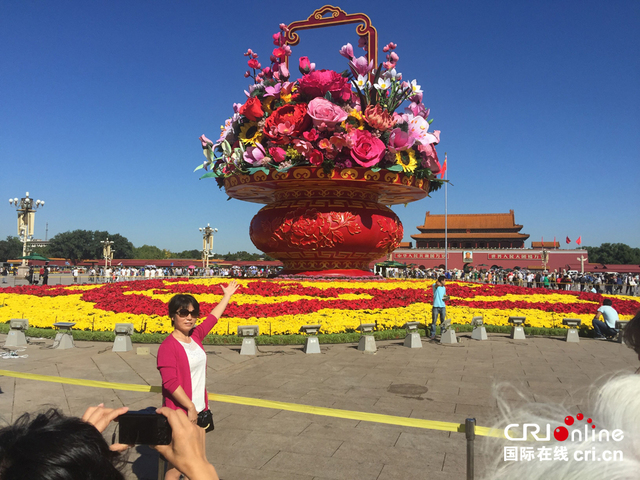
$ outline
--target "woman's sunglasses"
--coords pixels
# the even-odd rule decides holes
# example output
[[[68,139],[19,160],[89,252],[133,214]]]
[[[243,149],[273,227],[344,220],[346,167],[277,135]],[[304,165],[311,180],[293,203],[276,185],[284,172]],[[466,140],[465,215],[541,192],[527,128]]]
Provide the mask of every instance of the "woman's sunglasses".
[[[190,315],[194,318],[198,318],[200,313],[198,310],[189,310],[185,308],[183,308],[179,310],[175,313],[181,318],[185,318]]]

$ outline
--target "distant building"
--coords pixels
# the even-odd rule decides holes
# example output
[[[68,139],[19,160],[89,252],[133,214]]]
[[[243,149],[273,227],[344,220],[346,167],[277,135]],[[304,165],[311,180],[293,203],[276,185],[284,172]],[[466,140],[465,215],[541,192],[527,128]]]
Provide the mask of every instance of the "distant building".
[[[510,213],[480,214],[453,214],[447,215],[447,240],[448,248],[468,249],[475,248],[503,248],[516,249],[525,247],[525,241],[529,238],[528,234],[519,233],[523,226],[515,223],[514,211],[510,209]],[[430,248],[441,249],[445,247],[445,215],[432,215],[427,210],[424,225],[417,227],[421,234],[410,235],[416,242],[416,248]]]

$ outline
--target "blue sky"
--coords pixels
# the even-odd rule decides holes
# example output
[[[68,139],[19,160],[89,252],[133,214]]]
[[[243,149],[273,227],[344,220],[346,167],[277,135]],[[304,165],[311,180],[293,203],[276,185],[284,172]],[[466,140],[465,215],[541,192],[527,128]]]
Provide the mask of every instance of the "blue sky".
[[[176,251],[202,247],[198,228],[210,224],[218,229],[214,251],[257,251],[248,238],[249,221],[261,206],[228,199],[211,178],[200,181],[192,169],[203,160],[198,135],[216,138],[221,124],[232,114],[232,102],[244,102],[246,59],[242,54],[250,47],[267,63],[277,25],[307,18],[323,2],[111,1],[12,1],[0,1],[0,161],[5,202],[26,192],[47,202],[36,216],[36,237],[45,238],[45,223],[49,224],[48,236],[74,229],[106,230],[126,236],[137,246],[150,244]],[[640,248],[640,226],[637,203],[640,181],[640,2],[550,1],[426,1],[382,2],[339,1],[346,13],[367,13],[378,31],[380,48],[390,41],[397,42],[398,68],[407,80],[416,79],[425,92],[424,101],[434,119],[433,128],[442,131],[438,154],[449,153],[449,213],[487,213],[515,211],[515,219],[534,240],[582,236],[584,246],[618,241]],[[358,43],[354,25],[302,32],[300,44],[293,48],[293,72],[300,56],[307,55],[321,68],[346,69],[338,50],[345,42]],[[444,213],[443,189],[425,200],[394,208],[405,226],[405,241],[423,223],[425,212]],[[0,238],[16,234],[16,210],[7,203],[0,210]]]

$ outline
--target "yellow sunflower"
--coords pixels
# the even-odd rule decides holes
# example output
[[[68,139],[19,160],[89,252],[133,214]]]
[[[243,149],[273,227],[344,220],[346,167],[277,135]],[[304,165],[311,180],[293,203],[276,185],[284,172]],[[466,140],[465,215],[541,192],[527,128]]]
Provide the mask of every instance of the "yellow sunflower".
[[[259,143],[262,138],[262,131],[258,126],[257,122],[249,122],[244,124],[241,128],[240,132],[239,137],[245,144],[250,144],[254,146]]]
[[[415,157],[415,153],[413,149],[407,149],[409,150],[400,151],[396,153],[396,164],[401,165],[404,172],[413,172],[417,166],[417,162]]]
[[[272,113],[272,107],[271,109],[272,104],[276,98],[274,97],[265,97],[263,100],[262,106],[264,111],[269,115]]]
[[[347,118],[342,122],[341,126],[346,129],[347,124],[351,125],[356,128],[362,130],[364,127],[364,119],[361,113],[354,109],[349,114]]]

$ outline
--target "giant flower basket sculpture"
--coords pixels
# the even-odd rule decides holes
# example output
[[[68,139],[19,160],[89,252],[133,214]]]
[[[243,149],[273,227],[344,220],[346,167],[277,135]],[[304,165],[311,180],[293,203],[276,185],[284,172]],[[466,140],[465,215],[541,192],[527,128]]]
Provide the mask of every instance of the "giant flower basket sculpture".
[[[421,199],[440,187],[442,182],[435,177],[441,168],[435,148],[440,132],[430,130],[429,111],[422,102],[423,93],[416,80],[405,82],[395,68],[399,58],[392,42],[385,46],[386,61],[377,66],[365,56],[356,58],[351,44],[347,44],[338,52],[347,59],[349,68],[343,74],[330,70],[317,70],[306,56],[299,59],[300,79],[292,81],[287,64],[292,51],[287,42],[289,27],[281,23],[279,32],[273,35],[274,48],[269,66],[263,67],[252,49],[246,52],[249,68],[244,76],[252,79],[244,104],[233,104],[234,115],[226,121],[216,142],[200,137],[206,161],[198,167],[208,171],[200,178],[214,177],[230,197],[266,205],[251,221],[250,238],[257,248],[283,262],[285,274],[370,276],[369,263],[396,249],[403,237],[403,225],[388,205],[403,204]],[[361,38],[360,46],[367,46],[366,33]],[[347,14],[336,8],[338,16]]]

